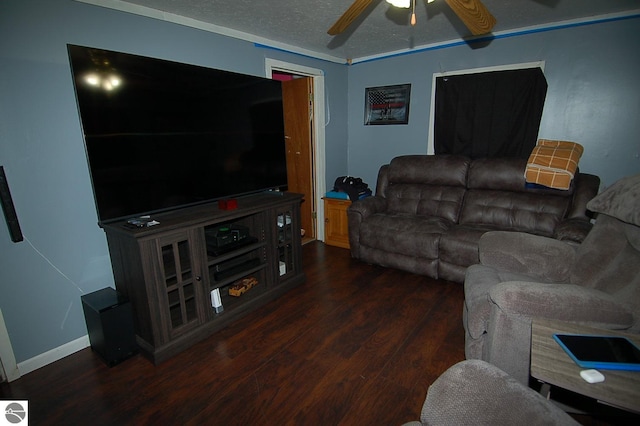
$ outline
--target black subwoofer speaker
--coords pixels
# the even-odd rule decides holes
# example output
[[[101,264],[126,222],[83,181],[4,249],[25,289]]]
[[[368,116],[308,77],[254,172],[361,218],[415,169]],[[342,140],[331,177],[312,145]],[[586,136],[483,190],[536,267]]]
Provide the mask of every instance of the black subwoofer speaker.
[[[138,352],[135,336],[131,303],[114,289],[108,287],[81,297],[88,333],[92,349],[111,367],[123,361]]]

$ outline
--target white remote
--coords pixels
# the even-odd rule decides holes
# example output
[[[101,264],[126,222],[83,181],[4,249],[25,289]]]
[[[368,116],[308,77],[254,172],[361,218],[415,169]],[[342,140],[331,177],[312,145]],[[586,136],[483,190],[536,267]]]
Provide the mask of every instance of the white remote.
[[[589,369],[585,370],[581,370],[580,375],[586,382],[591,383],[596,383],[603,382],[605,379],[604,375],[603,375],[598,371],[594,369]]]

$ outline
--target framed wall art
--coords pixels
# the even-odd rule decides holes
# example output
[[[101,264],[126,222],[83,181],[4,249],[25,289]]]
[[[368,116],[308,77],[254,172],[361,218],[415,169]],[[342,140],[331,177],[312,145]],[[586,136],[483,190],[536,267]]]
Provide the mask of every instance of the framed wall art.
[[[390,86],[372,87],[365,89],[365,125],[408,124],[410,98],[411,84],[403,84]]]

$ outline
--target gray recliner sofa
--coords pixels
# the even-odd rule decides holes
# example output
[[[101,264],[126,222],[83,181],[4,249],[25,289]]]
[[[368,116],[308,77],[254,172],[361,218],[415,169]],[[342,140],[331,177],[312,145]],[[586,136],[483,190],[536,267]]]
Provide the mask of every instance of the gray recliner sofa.
[[[419,274],[462,283],[467,266],[478,263],[478,242],[484,233],[497,230],[525,232],[580,243],[592,227],[585,204],[598,193],[600,181],[597,176],[577,172],[569,191],[527,186],[524,176],[527,160],[514,158],[489,158],[473,160],[467,157],[450,155],[408,155],[394,158],[389,164],[381,167],[378,176],[375,195],[355,202],[347,209],[351,255],[365,262],[400,269]]]
[[[598,328],[640,333],[640,174],[620,180],[588,203],[587,207],[598,214],[593,228],[580,245],[572,245],[562,241],[523,233],[493,232],[485,234],[480,241],[480,264],[468,267],[464,284],[465,301],[463,319],[465,330],[465,353],[467,359],[482,359],[495,365],[523,383],[528,383],[530,369],[531,325],[533,318],[544,318],[578,323]]]

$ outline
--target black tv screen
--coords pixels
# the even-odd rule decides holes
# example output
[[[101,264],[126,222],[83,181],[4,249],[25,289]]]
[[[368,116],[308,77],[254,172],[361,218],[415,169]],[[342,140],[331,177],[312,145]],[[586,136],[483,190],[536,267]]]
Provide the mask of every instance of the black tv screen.
[[[68,49],[95,199],[100,222],[108,222],[271,189],[286,189],[287,183],[281,82],[269,79],[135,55],[73,45],[68,45]]]

